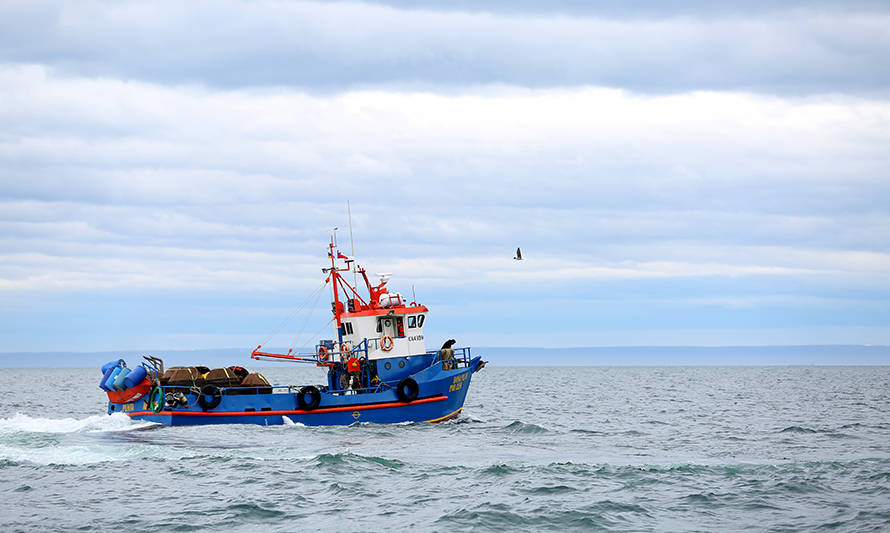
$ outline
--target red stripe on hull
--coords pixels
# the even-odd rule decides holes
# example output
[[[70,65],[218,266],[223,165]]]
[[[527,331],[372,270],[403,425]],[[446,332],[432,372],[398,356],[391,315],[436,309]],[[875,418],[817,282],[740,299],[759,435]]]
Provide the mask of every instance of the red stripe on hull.
[[[257,416],[303,414],[317,414],[335,412],[362,410],[368,410],[415,405],[446,400],[448,396],[437,396],[428,398],[419,399],[409,403],[393,402],[374,404],[365,404],[349,406],[342,406],[310,410],[294,410],[219,412],[173,411],[162,411],[155,413],[152,411],[138,411],[126,413],[128,416],[149,415],[206,416]]]

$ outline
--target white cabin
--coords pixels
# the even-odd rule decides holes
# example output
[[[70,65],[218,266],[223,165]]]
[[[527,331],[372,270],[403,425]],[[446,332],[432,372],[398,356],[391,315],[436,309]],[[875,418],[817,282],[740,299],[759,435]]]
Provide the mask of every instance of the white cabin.
[[[425,306],[417,305],[409,307],[403,305],[387,310],[373,310],[344,313],[340,316],[343,333],[343,343],[348,343],[349,347],[356,347],[363,339],[368,338],[368,359],[377,359],[401,355],[405,356],[426,353],[426,347],[423,330],[428,310]],[[392,347],[388,350],[383,349],[389,344],[380,342],[385,337],[392,339]]]

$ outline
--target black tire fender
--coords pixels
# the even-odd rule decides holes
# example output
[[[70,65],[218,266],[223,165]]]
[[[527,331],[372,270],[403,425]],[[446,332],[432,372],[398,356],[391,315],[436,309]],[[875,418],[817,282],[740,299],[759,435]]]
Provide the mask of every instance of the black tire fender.
[[[216,385],[207,384],[202,387],[198,400],[199,405],[206,410],[214,409],[220,404],[222,395],[220,390]]]
[[[399,382],[396,389],[396,393],[400,401],[407,403],[409,403],[417,399],[419,392],[419,387],[416,381],[410,377],[406,377]]]
[[[317,387],[310,385],[301,388],[297,395],[297,402],[301,410],[312,410],[319,406],[321,399],[321,393]]]

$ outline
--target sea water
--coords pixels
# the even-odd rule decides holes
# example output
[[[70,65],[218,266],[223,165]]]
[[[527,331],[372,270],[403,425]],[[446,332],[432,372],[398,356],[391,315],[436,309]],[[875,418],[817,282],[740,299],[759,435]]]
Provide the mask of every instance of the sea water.
[[[347,427],[247,426],[165,427],[105,413],[105,393],[98,389],[99,370],[5,369],[0,374],[0,523],[1,531],[369,531],[386,529],[428,531],[800,531],[890,531],[890,367],[488,367],[474,375],[462,417],[444,424],[356,425]],[[275,383],[286,384],[321,383],[323,374],[314,369],[278,367],[263,371]]]

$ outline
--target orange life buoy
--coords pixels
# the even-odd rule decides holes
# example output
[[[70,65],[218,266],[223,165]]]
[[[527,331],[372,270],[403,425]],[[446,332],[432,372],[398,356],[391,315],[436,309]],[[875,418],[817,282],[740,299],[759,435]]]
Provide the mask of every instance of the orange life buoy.
[[[318,358],[323,361],[325,361],[328,359],[328,355],[327,350],[324,346],[320,346],[318,352]]]
[[[381,339],[380,346],[383,351],[389,351],[393,349],[394,343],[392,337],[388,336],[389,335],[384,335]]]

